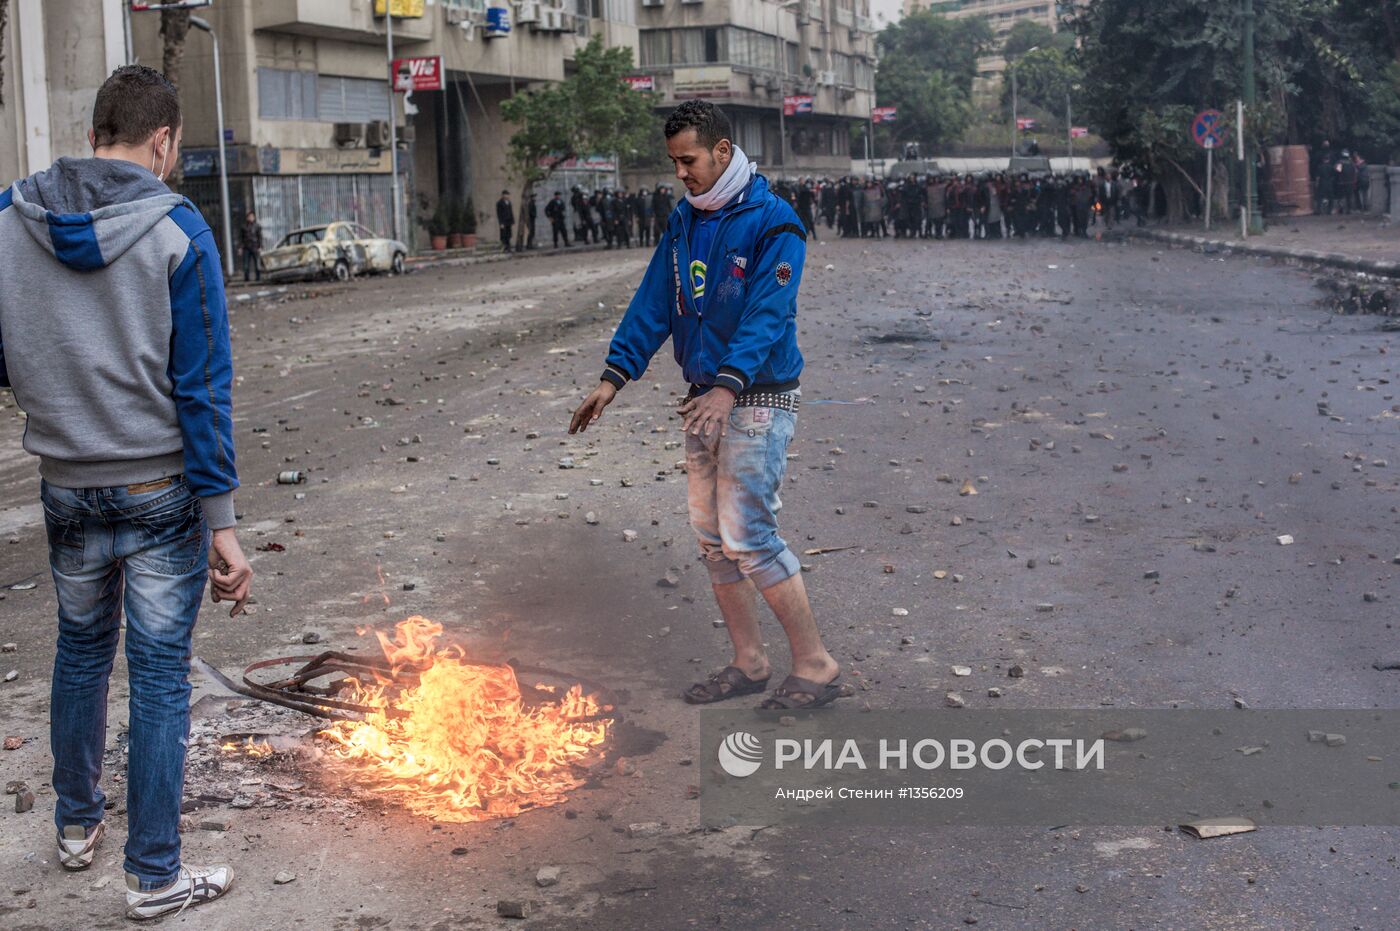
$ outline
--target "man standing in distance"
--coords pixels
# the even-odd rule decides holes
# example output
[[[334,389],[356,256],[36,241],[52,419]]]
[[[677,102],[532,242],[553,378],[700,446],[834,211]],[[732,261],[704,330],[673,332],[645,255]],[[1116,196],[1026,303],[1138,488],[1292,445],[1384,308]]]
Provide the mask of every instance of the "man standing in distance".
[[[820,640],[796,558],[778,534],[777,515],[787,449],[795,428],[803,360],[796,343],[796,301],[805,255],[805,231],[791,207],[775,194],[732,138],[731,124],[719,108],[707,101],[692,100],[676,108],[665,125],[668,153],[688,193],[670,216],[642,282],[614,336],[601,382],[572,415],[570,434],[594,424],[626,383],[641,377],[654,354],[669,337],[690,390],[680,409],[686,438],[689,513],[734,650],[734,662],[682,694],[689,703],[706,704],[765,691],[772,670],[762,643],[754,593],[760,591],[786,631],[792,654],[791,674],[760,707],[782,709],[818,707],[840,697],[839,668]]]
[[[212,900],[228,889],[234,874],[228,866],[198,869],[182,864],[179,825],[189,721],[191,639],[207,575],[215,601],[231,601],[236,616],[248,598],[252,574],[235,534],[230,337],[221,264],[213,235],[197,210],[162,182],[179,157],[182,117],[176,89],[154,69],[135,65],[118,68],[97,92],[89,138],[94,158],[60,158],[52,167],[0,191],[0,252],[7,260],[0,282],[0,386],[9,385],[28,418],[24,448],[38,456],[51,568],[58,604],[58,635],[50,708],[58,863],[70,871],[90,867],[105,828],[101,775],[107,730],[108,684],[125,614],[130,707],[125,856],[127,918],[152,918]]]

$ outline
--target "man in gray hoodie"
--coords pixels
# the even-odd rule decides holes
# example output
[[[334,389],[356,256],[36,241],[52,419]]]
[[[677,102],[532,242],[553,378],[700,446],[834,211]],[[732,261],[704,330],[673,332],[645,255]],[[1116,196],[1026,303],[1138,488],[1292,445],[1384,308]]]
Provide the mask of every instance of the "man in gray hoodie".
[[[153,69],[129,65],[114,72],[97,93],[89,136],[95,158],[61,158],[48,170],[17,182],[0,194],[0,386],[10,386],[28,418],[23,447],[38,457],[51,567],[58,603],[58,636],[50,708],[59,862],[70,871],[88,868],[104,832],[104,795],[99,785],[106,735],[108,682],[125,614],[130,693],[130,735],[127,778],[126,915],[139,920],[210,901],[227,890],[234,874],[226,865],[202,870],[181,864],[178,825],[189,722],[191,634],[208,576],[214,601],[231,601],[236,616],[248,597],[252,573],[235,537],[232,492],[237,486],[232,433],[230,336],[220,263],[213,235],[196,209],[162,182],[178,158],[182,120],[176,89]]]

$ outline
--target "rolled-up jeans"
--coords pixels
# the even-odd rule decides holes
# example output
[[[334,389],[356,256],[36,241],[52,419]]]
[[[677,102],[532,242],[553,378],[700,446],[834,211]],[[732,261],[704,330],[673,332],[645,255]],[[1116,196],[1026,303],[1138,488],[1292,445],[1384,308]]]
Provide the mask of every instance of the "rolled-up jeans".
[[[143,485],[76,489],[42,485],[51,568],[57,594],[59,621],[51,700],[51,739],[57,827],[80,825],[89,830],[102,820],[105,797],[99,785],[106,739],[108,687],[125,607],[130,719],[127,761],[127,816],[126,871],[137,876],[144,890],[161,888],[177,877],[180,865],[179,819],[189,725],[189,672],[192,633],[206,581],[209,534],[201,505],[180,475]]]
[[[748,577],[760,591],[778,584],[800,571],[800,563],[778,533],[777,513],[782,507],[779,492],[786,468],[786,452],[795,430],[796,414],[775,407],[735,407],[729,415],[727,435],[721,438],[717,428],[708,437],[686,434],[689,516],[713,584],[730,584]]]

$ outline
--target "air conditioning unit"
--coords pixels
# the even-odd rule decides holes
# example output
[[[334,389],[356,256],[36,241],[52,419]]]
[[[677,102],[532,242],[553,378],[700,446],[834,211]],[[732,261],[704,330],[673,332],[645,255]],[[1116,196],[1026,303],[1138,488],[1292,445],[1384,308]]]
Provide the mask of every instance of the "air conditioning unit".
[[[857,30],[864,32],[875,32],[871,18],[866,16],[856,15],[855,20],[855,26]]]
[[[681,0],[682,4],[687,5],[694,5],[699,4],[703,2],[703,0]]]
[[[559,7],[540,7],[539,14],[539,20],[534,27],[536,32],[574,32],[574,13],[568,13]]]
[[[641,0],[641,4],[643,7],[654,8],[660,8],[664,6],[665,0]]]
[[[536,0],[522,0],[517,7],[517,14],[516,19],[519,24],[533,24],[539,22],[541,18],[541,4]]]
[[[836,83],[836,71],[820,71],[818,78],[818,82],[820,86],[833,87]]]
[[[450,25],[458,25],[466,21],[468,12],[458,7],[448,6],[445,9],[446,22]]]
[[[366,123],[334,123],[334,142],[337,147],[354,147],[362,143],[366,130]]]
[[[372,148],[380,148],[388,146],[390,142],[390,128],[387,120],[379,120],[364,124],[366,146]]]

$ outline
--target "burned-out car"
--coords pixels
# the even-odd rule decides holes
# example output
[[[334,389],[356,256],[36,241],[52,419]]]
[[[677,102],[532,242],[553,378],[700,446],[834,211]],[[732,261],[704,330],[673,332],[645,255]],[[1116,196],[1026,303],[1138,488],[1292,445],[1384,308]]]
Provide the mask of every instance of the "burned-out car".
[[[263,275],[274,280],[295,279],[332,278],[343,281],[363,272],[399,274],[403,272],[407,246],[400,241],[378,236],[363,226],[349,221],[337,221],[323,225],[306,227],[289,232],[275,248],[264,251],[259,260]]]

